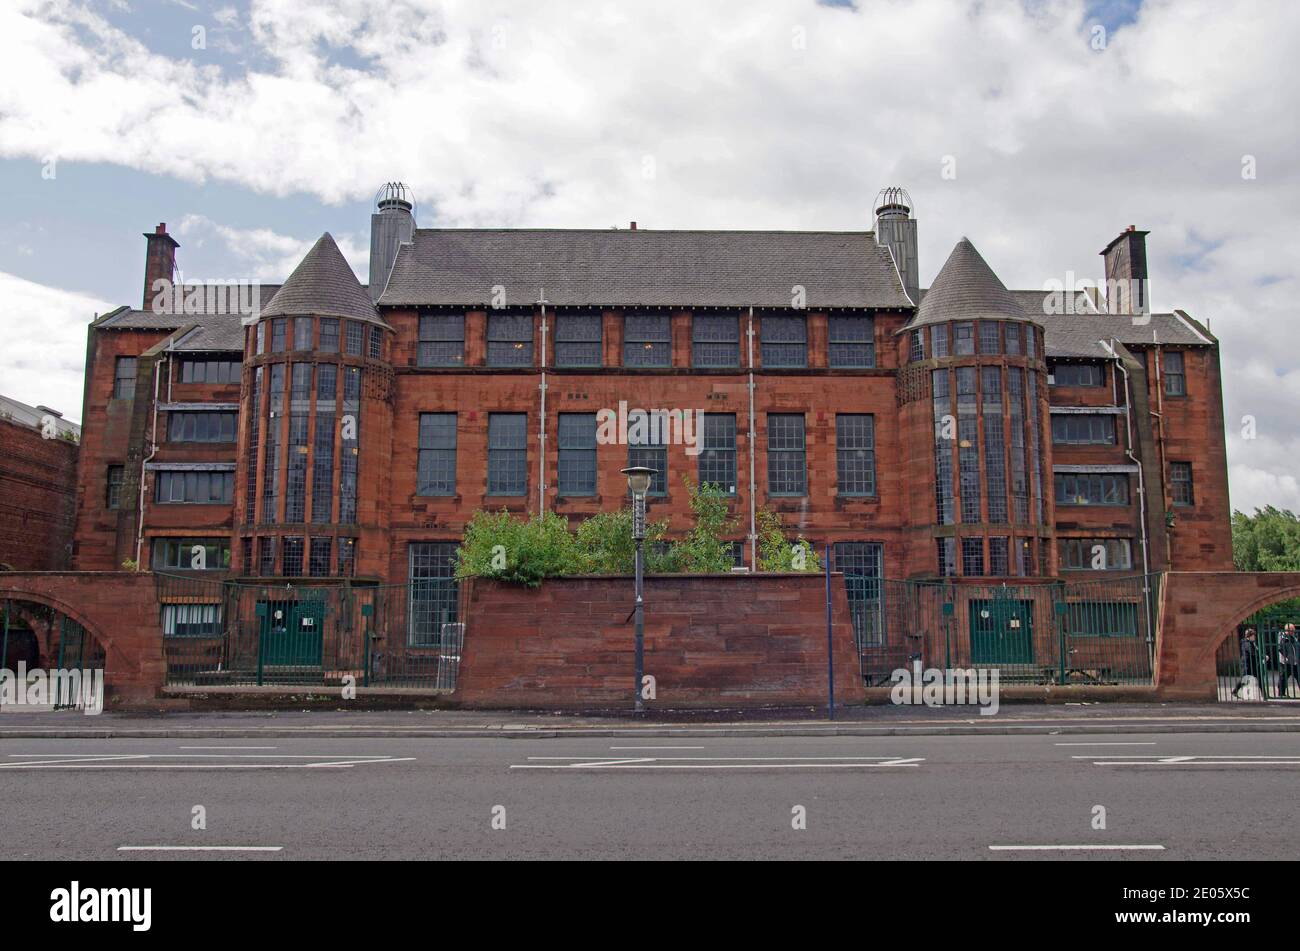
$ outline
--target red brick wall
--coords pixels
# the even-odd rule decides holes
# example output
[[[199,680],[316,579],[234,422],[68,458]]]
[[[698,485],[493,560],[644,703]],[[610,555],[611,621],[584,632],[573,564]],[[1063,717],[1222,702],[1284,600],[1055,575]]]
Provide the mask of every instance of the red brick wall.
[[[825,704],[827,697],[825,576],[811,575],[656,576],[646,579],[645,674],[655,676],[657,695],[647,709]],[[634,683],[634,637],[629,615],[632,604],[632,578],[581,578],[547,581],[537,590],[488,581],[473,582],[469,593],[465,642],[455,702],[474,707],[531,707],[558,709],[630,707]],[[836,702],[863,702],[864,696],[842,576],[834,575],[833,592]]]
[[[70,567],[75,513],[75,497],[78,445],[60,438],[45,439],[40,430],[0,418],[0,562],[16,570],[60,570]]]
[[[109,697],[113,702],[140,702],[156,697],[163,683],[165,668],[162,653],[162,636],[155,582],[152,574],[133,572],[0,572],[0,598],[32,601],[51,607],[81,624],[91,638],[105,649],[105,680]]]

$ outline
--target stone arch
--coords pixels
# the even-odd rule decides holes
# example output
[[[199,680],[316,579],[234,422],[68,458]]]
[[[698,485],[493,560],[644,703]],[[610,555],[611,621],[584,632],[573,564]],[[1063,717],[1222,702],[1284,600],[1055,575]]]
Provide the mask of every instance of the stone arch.
[[[106,668],[112,666],[115,659],[118,667],[130,663],[113,639],[104,634],[100,626],[92,620],[83,612],[68,605],[65,601],[44,593],[19,588],[0,591],[0,600],[23,601],[44,606],[77,622],[92,640],[104,649]]]
[[[1234,608],[1232,614],[1226,616],[1233,618],[1231,622],[1223,625],[1224,635],[1205,645],[1197,657],[1198,661],[1213,661],[1219,649],[1229,637],[1234,637],[1238,628],[1257,613],[1281,601],[1300,598],[1300,584],[1297,585],[1271,590],[1252,599],[1245,608]]]

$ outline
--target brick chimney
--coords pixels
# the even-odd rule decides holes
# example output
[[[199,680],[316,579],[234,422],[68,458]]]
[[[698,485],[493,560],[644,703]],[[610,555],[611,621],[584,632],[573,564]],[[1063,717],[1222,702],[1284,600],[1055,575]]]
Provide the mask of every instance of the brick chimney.
[[[1107,308],[1111,314],[1146,314],[1151,311],[1148,288],[1148,273],[1145,240],[1148,231],[1140,231],[1131,225],[1100,252],[1104,259]]]
[[[164,280],[170,283],[174,279],[176,249],[180,244],[166,232],[166,223],[159,223],[154,233],[144,233],[147,243],[145,272],[142,309],[150,310],[154,299],[160,291],[154,287],[155,281]],[[171,300],[170,293],[166,299]]]

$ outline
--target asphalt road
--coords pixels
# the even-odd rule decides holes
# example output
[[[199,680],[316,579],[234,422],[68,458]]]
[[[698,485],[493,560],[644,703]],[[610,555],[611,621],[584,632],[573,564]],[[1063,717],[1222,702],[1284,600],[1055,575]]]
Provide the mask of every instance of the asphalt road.
[[[1300,842],[1278,830],[1293,827],[1300,782],[1300,734],[1126,734],[1100,735],[700,738],[611,737],[507,738],[5,739],[0,744],[0,859],[200,859],[817,859],[981,859],[998,861],[1064,857],[1095,860],[1300,858]],[[191,828],[195,805],[204,807],[206,830]],[[1095,806],[1105,807],[1105,829],[1093,829]],[[806,812],[806,829],[793,829],[796,805]]]

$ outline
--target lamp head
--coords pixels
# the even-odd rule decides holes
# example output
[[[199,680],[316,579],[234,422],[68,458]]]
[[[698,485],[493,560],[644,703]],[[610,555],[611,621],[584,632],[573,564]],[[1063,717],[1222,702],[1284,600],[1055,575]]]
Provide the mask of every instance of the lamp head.
[[[648,493],[653,477],[657,470],[643,466],[631,466],[620,471],[627,476],[629,488],[634,498],[642,498]]]

